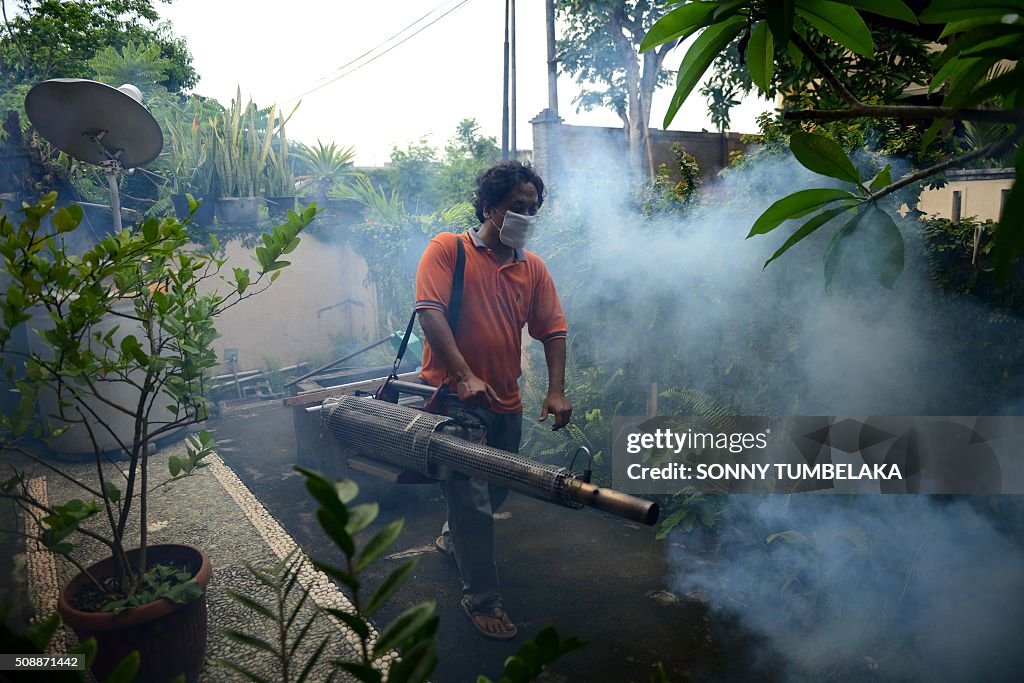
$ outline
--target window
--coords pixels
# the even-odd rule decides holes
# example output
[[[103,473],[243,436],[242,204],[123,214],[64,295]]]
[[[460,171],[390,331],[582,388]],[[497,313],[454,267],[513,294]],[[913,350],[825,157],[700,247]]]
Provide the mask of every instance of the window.
[[[952,202],[951,221],[961,221],[962,205],[962,191],[953,191],[952,196]]]

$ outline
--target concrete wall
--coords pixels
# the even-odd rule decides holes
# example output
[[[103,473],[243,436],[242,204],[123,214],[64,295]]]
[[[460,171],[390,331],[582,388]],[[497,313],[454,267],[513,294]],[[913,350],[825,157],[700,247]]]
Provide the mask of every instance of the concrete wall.
[[[555,179],[567,169],[572,169],[574,160],[591,156],[595,150],[606,150],[611,163],[626,163],[628,146],[623,128],[566,125],[549,110],[545,110],[531,121],[533,128],[533,160],[542,177]],[[719,133],[649,129],[655,170],[663,163],[678,177],[677,165],[671,150],[672,143],[679,143],[696,159],[705,179],[711,179],[728,164],[729,153],[745,149],[739,133]]]
[[[950,219],[973,217],[983,221],[997,221],[1006,195],[1014,182],[1014,169],[971,169],[946,173],[947,185],[938,189],[928,189],[922,192],[918,208],[927,215]],[[959,203],[959,216],[953,215]],[[958,199],[955,193],[959,193]]]
[[[272,362],[275,369],[313,358],[333,359],[334,344],[332,340],[365,339],[377,333],[375,290],[366,284],[367,265],[347,244],[325,242],[305,232],[297,249],[285,258],[292,263],[268,290],[229,309],[216,319],[216,327],[222,336],[214,342],[214,349],[223,360],[225,348],[238,348],[238,370],[262,369]],[[241,239],[221,240],[228,260],[222,271],[231,281],[232,267],[248,267],[253,274],[258,267],[253,257],[254,250],[243,247]],[[209,282],[207,289],[225,291],[226,283]],[[226,363],[213,373],[229,372]]]

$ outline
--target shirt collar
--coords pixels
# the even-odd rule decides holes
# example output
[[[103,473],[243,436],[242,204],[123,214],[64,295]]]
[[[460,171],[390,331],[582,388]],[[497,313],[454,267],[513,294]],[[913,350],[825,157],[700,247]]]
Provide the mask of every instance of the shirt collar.
[[[475,247],[480,248],[488,248],[486,244],[479,236],[479,226],[473,228],[469,233],[471,239]],[[525,261],[525,257],[523,251],[517,248],[514,251],[514,261]]]

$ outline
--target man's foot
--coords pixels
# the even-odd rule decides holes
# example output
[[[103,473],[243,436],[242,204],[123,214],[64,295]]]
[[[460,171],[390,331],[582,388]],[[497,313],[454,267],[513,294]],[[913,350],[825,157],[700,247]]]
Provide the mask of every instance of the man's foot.
[[[504,640],[514,638],[518,633],[517,628],[503,609],[499,607],[481,610],[474,609],[469,597],[463,597],[461,604],[462,609],[480,633],[488,638]]]
[[[443,555],[454,561],[454,554],[449,542],[445,538],[443,534],[435,539],[435,549]]]

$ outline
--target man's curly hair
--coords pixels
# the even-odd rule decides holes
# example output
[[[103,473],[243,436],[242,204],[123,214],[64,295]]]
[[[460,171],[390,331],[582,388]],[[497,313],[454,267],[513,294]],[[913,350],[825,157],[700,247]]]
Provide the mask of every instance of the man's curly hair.
[[[538,194],[538,208],[542,205],[545,197],[544,182],[531,166],[514,160],[500,162],[489,168],[479,175],[477,179],[477,189],[473,198],[473,203],[478,220],[483,223],[485,219],[483,213],[484,206],[493,208],[498,205],[505,196],[524,182],[531,182],[535,187]]]

